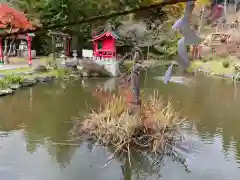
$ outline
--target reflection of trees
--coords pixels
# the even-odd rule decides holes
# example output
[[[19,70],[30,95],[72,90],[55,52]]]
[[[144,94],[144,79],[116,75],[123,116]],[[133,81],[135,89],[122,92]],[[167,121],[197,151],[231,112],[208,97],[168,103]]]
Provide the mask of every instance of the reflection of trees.
[[[51,144],[51,142],[48,143],[44,145],[47,146],[48,151],[50,156],[55,158],[54,159],[63,167],[66,167],[70,162],[73,155],[76,149],[76,147],[69,145],[55,144]]]
[[[163,164],[163,157],[162,155],[154,154],[149,153],[151,154],[140,153],[138,152],[133,154],[132,162],[132,167],[133,175],[139,180],[147,177],[154,174],[158,176],[159,179],[161,177],[160,172],[161,168]]]
[[[238,141],[237,140],[236,147],[237,159],[240,160],[240,142]]]
[[[222,139],[223,143],[222,141],[223,147],[223,148],[225,155],[226,155],[230,154],[227,152],[229,152],[232,139],[231,140],[232,135],[231,131],[225,129],[224,131],[223,129],[222,135]]]
[[[129,160],[128,155],[127,155],[121,158],[123,163],[121,167],[123,176],[122,180],[130,180],[132,179],[137,180],[141,180],[146,179],[151,176],[155,179],[160,179],[161,177],[161,169],[164,165],[164,162],[165,158],[163,157],[172,156],[169,158],[173,158],[173,159],[178,161],[179,165],[188,170],[186,166],[183,164],[185,163],[180,161],[172,154],[170,149],[169,154],[164,154],[166,153],[162,154],[154,153],[146,151],[139,151],[131,152],[130,158]],[[131,163],[128,162],[132,161],[131,162]]]
[[[132,170],[128,159],[126,157],[124,163],[122,166],[121,166],[123,174],[123,180],[131,180],[132,174]]]
[[[189,88],[187,88],[181,85],[174,85],[170,84],[168,87],[164,87],[161,82],[157,83],[154,81],[150,80],[148,85],[152,89],[160,87],[161,92],[165,95],[171,95],[175,109],[182,109],[184,114],[190,119],[196,122],[198,131],[201,137],[204,139],[206,138],[213,141],[214,136],[217,134],[221,134],[223,140],[222,145],[225,152],[229,151],[231,141],[240,142],[240,134],[238,128],[240,125],[240,112],[239,114],[240,101],[239,96],[235,96],[233,86],[226,81],[207,78],[202,77],[198,77],[196,86]],[[240,150],[240,146],[238,142],[235,148],[239,158]],[[240,85],[236,87],[240,90]],[[221,132],[218,132],[220,128]]]
[[[121,166],[123,175],[123,180],[131,180],[132,178],[137,180],[144,179],[149,176],[155,174],[159,174],[158,176],[160,177],[160,168],[162,163],[163,162],[158,160],[157,163],[149,156],[151,155],[144,155],[138,152],[133,153],[135,154],[131,154],[131,157],[129,162],[129,158],[126,156],[123,161],[123,165]],[[155,157],[153,158],[157,160],[157,155],[156,154],[154,155]],[[161,161],[162,159],[162,155],[160,159]],[[131,165],[130,163],[131,160]]]
[[[64,142],[69,140],[69,131],[72,129],[71,116],[77,114],[79,105],[83,109],[86,107],[85,102],[80,100],[78,94],[80,95],[84,94],[81,89],[76,87],[69,87],[65,89],[64,94],[53,95],[45,96],[39,94],[34,96],[41,99],[33,99],[32,116],[33,116],[31,121],[25,122],[26,127],[25,129],[29,147],[32,147],[33,150],[39,143],[45,144],[45,146],[48,150],[50,155],[55,157],[57,161],[62,165],[66,165],[70,160],[73,152],[75,148],[69,145],[65,145],[57,144],[59,142]],[[52,140],[50,143],[46,143],[46,139]],[[52,144],[51,142],[55,142],[56,144]],[[57,90],[52,90],[53,92]],[[36,92],[33,93],[36,94]]]
[[[0,106],[1,115],[0,122],[1,130],[7,131],[10,130],[14,130],[24,128],[26,141],[27,141],[27,150],[34,153],[39,145],[44,145],[48,150],[50,155],[54,156],[56,160],[62,164],[69,162],[73,153],[75,148],[69,145],[62,145],[60,142],[64,142],[67,144],[69,139],[69,132],[72,128],[72,124],[71,119],[73,115],[77,115],[79,111],[84,115],[88,110],[86,106],[86,99],[90,104],[95,102],[91,95],[91,91],[82,89],[78,84],[72,84],[60,92],[61,87],[57,84],[50,84],[46,85],[36,86],[32,88],[32,94],[29,93],[29,89],[24,90],[20,90],[13,96],[4,98],[3,102]],[[32,96],[31,105],[29,99],[31,94]],[[50,140],[50,142],[45,140]]]

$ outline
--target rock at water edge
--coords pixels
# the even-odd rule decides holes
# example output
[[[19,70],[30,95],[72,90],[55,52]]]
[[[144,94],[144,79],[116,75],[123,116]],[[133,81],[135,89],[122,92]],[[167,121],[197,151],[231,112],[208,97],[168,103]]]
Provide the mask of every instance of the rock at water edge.
[[[0,90],[0,96],[4,96],[5,95],[14,93],[14,90],[13,90],[9,88],[8,89],[4,89]]]
[[[14,90],[21,88],[21,85],[19,84],[12,84],[11,83],[10,88]]]
[[[22,85],[23,87],[35,85],[37,82],[37,80],[35,79],[24,79],[22,83]]]
[[[38,72],[44,73],[42,72],[47,72],[48,71],[46,67],[47,66],[42,65],[38,65],[34,70],[34,71],[40,73]]]
[[[54,79],[54,77],[52,76],[39,76],[37,79],[37,81],[41,83],[45,83],[50,81]]]
[[[89,73],[85,71],[85,72],[82,73],[82,76],[85,77],[89,77]]]
[[[99,77],[100,76],[99,73],[95,72],[96,73],[91,73],[91,77]]]

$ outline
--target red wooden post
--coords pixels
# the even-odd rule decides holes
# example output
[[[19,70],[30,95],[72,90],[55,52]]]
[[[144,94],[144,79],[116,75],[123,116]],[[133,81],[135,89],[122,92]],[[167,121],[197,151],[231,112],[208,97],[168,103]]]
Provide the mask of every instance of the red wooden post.
[[[0,38],[0,62],[2,65],[3,61],[3,55],[2,42],[2,38]]]
[[[31,43],[32,39],[31,36],[27,35],[28,49],[28,63],[30,67],[32,64],[32,60],[31,47]]]
[[[191,44],[190,49],[191,56],[194,60],[194,46],[192,45]]]
[[[202,56],[201,52],[202,54],[202,46],[200,44],[198,47],[198,57],[200,60]]]

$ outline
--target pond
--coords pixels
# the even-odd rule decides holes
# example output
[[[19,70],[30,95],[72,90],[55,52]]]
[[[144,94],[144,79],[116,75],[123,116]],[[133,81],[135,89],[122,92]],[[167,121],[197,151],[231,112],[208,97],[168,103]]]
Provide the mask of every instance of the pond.
[[[74,116],[83,116],[87,114],[91,108],[95,108],[99,105],[96,99],[92,95],[92,90],[99,84],[104,84],[106,80],[102,79],[93,79],[78,82],[67,85],[57,82],[50,84],[45,84],[26,89],[19,90],[15,95],[6,97],[0,99],[0,175],[3,180],[109,180],[118,180],[123,179],[122,167],[118,160],[114,160],[105,168],[102,167],[105,163],[111,154],[103,147],[92,147],[88,142],[77,143],[71,140],[69,133],[73,125],[72,120]],[[240,85],[235,86],[228,81],[201,77],[202,76],[194,77],[196,84],[190,87],[172,83],[165,86],[160,80],[155,80],[150,76],[143,80],[144,82],[145,92],[150,94],[156,88],[166,100],[171,99],[175,108],[183,111],[182,113],[189,118],[182,130],[185,136],[189,137],[191,149],[184,153],[188,167],[188,171],[178,162],[169,157],[164,157],[163,162],[158,164],[158,169],[152,170],[149,164],[143,164],[139,158],[139,167],[136,166],[132,175],[132,179],[145,178],[149,180],[161,179],[166,180],[177,180],[181,179],[186,180],[200,180],[204,179],[219,180],[238,180],[240,177],[240,132],[238,129],[240,126],[240,113],[238,108],[240,107]]]

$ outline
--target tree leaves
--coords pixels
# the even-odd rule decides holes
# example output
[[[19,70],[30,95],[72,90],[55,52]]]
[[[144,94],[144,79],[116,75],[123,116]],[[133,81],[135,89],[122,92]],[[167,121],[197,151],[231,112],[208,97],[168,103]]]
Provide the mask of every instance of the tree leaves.
[[[136,7],[158,3],[163,0],[86,0],[17,0],[14,4],[15,7],[27,13],[28,17],[35,22],[40,24],[43,26],[56,25],[60,25],[63,23],[73,22],[82,19],[111,13],[129,9]],[[160,43],[166,34],[167,31],[170,34],[172,23],[176,18],[180,16],[183,11],[183,7],[179,5],[172,5],[161,8],[156,8],[151,10],[108,19],[107,21],[111,23],[123,38],[127,42],[136,43],[142,47],[155,45]],[[106,20],[102,20],[89,24],[85,24],[70,26],[66,28],[59,29],[72,34],[74,33],[81,41],[81,47],[90,43],[86,40],[91,38],[93,30],[100,31],[105,28]]]

